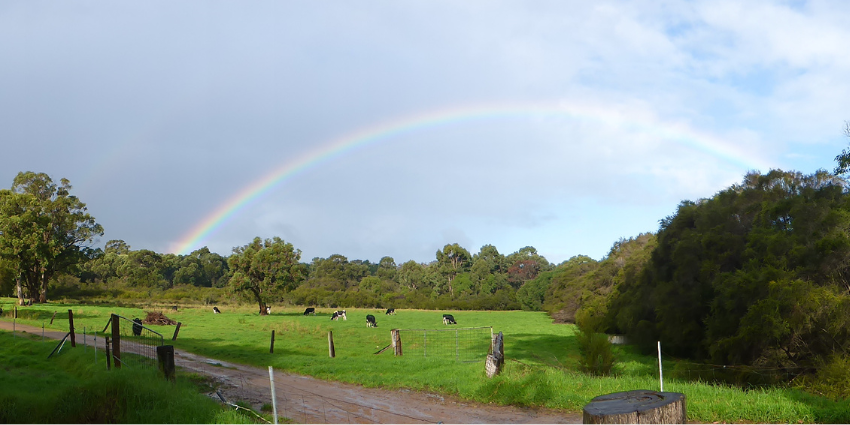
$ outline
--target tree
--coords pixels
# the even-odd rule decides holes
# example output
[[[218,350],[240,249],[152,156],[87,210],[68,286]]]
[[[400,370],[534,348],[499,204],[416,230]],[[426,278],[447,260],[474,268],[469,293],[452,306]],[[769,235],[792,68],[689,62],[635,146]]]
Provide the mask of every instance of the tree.
[[[71,186],[67,179],[61,179],[60,185],[55,184],[46,173],[21,172],[15,177],[11,190],[0,191],[0,245],[0,256],[12,262],[16,275],[18,303],[23,303],[23,285],[32,299],[38,294],[38,302],[46,302],[48,283],[52,277],[58,273],[70,271],[82,260],[83,243],[91,243],[95,237],[103,235],[103,229],[87,211],[85,204],[70,194]]]
[[[847,174],[850,170],[850,148],[848,148],[843,150],[841,154],[837,155],[835,159],[838,164],[834,170],[834,174],[839,175],[843,174]],[[850,137],[850,121],[845,121],[845,125],[844,132],[847,137]]]
[[[228,260],[228,264],[233,274],[229,282],[229,287],[233,290],[239,292],[246,291],[250,292],[258,303],[260,315],[267,315],[266,310],[268,297],[279,291],[290,291],[298,286],[304,279],[304,267],[300,262],[301,251],[294,249],[293,245],[284,241],[279,236],[264,241],[257,236],[251,243],[242,247],[236,247]]]
[[[395,280],[397,272],[397,266],[393,258],[388,256],[384,256],[379,262],[378,267],[376,274],[383,279],[391,280]]]
[[[464,271],[468,268],[471,257],[467,250],[455,243],[445,245],[442,251],[437,251],[436,254],[440,272],[447,277],[447,281],[450,293],[454,296],[454,292],[452,284],[453,279],[460,273]]]

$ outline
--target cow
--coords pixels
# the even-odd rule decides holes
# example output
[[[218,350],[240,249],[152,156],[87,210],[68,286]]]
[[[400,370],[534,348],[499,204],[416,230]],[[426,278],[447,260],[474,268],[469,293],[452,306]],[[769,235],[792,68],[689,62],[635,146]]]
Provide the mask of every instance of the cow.
[[[311,307],[308,308],[306,308],[304,313],[302,314],[305,315],[305,316],[309,314],[315,315],[315,308]]]
[[[265,309],[266,315],[270,315],[271,308],[270,306],[266,306]]]
[[[173,312],[177,312],[178,310],[178,306],[174,305],[176,306],[172,306],[171,308]]]
[[[132,326],[133,335],[136,336],[140,336],[142,331],[143,326],[142,325],[142,321],[138,318],[134,318],[133,320],[134,324]]]
[[[366,316],[367,327],[377,327],[376,320],[374,316],[370,314]]]
[[[457,323],[452,315],[448,314],[443,314],[443,319],[444,325],[454,324],[458,324]]]
[[[218,306],[214,306],[213,308],[214,314],[219,314],[222,312],[216,307]]]
[[[395,315],[395,309],[393,308],[388,308],[385,314],[388,315]]]
[[[346,310],[342,310],[338,311],[334,311],[332,315],[331,320],[337,320],[341,317],[343,320],[347,320],[346,314]]]

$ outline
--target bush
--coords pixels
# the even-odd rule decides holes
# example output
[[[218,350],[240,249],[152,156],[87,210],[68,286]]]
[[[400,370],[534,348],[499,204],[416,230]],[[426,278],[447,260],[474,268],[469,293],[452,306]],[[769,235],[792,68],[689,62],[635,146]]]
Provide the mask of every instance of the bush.
[[[579,364],[582,370],[595,376],[606,376],[610,375],[616,362],[614,357],[612,345],[605,334],[597,332],[600,325],[598,320],[593,320],[592,315],[579,320],[576,336],[579,348],[580,359]]]
[[[804,378],[800,386],[806,391],[837,401],[850,399],[850,356],[841,356],[835,355],[830,358],[829,361],[819,368],[816,375]]]

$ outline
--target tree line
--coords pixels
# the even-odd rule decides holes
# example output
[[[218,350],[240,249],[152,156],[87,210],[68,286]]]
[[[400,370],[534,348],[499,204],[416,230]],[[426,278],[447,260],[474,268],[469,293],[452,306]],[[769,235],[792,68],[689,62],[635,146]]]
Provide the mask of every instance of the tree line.
[[[19,173],[11,189],[0,192],[0,291],[44,303],[49,283],[103,291],[148,291],[175,291],[204,287],[255,302],[261,315],[269,304],[285,303],[336,308],[346,307],[503,310],[518,309],[546,311],[558,322],[583,324],[583,329],[622,334],[647,352],[660,340],[670,355],[718,364],[739,365],[782,371],[785,377],[812,376],[822,370],[844,370],[850,354],[850,200],[847,181],[836,173],[821,170],[809,175],[791,171],[750,172],[738,183],[708,198],[681,202],[674,214],[661,220],[658,231],[616,241],[601,261],[580,254],[554,266],[530,246],[504,256],[494,245],[483,245],[475,255],[456,243],[445,245],[428,264],[409,261],[400,264],[387,255],[375,263],[333,255],[304,262],[299,249],[279,238],[255,239],[225,257],[202,248],[187,255],[162,254],[147,250],[134,250],[121,240],[108,241],[102,250],[86,247],[103,230],[85,210],[85,205],[69,194],[70,183],[53,184],[45,174]],[[736,371],[738,380],[753,381],[755,375]]]

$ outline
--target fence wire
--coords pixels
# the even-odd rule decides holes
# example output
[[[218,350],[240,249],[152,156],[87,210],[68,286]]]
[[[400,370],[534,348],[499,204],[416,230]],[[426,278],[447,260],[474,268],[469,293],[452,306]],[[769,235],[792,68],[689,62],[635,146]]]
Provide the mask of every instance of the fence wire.
[[[115,315],[119,319],[117,325],[119,326],[121,357],[121,364],[133,367],[139,367],[158,368],[156,347],[164,345],[164,339],[161,334],[139,323],[121,316]],[[134,355],[124,356],[125,352]],[[111,325],[115,326],[116,322]]]
[[[472,362],[485,361],[490,349],[492,338],[492,327],[473,327],[469,328],[452,328],[432,330],[420,329],[399,329],[399,336],[402,342],[403,356],[421,356],[425,358],[431,358],[450,359],[461,362]]]

